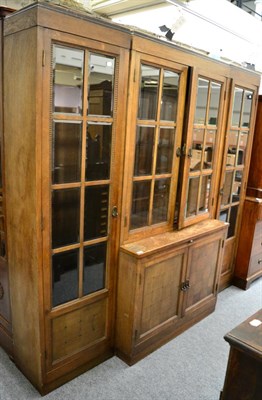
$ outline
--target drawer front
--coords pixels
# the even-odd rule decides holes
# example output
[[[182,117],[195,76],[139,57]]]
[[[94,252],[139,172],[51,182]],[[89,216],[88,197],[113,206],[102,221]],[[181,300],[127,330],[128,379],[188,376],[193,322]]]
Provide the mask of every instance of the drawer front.
[[[252,251],[252,256],[254,255],[258,255],[260,254],[262,258],[262,221],[258,222],[257,223],[255,229],[253,242]]]
[[[262,252],[259,254],[254,255],[251,257],[249,269],[249,274],[254,274],[258,272],[262,272]]]

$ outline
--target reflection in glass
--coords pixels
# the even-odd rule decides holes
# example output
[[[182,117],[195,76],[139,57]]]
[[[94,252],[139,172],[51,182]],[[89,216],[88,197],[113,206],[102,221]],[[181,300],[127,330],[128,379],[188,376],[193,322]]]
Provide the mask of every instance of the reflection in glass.
[[[86,181],[90,181],[102,179],[109,179],[110,175],[111,148],[112,134],[112,124],[88,124],[87,128],[86,145]]]
[[[206,139],[204,155],[204,162],[203,169],[212,168],[213,158],[214,149],[216,138],[216,130],[212,130],[208,129],[206,135]]]
[[[79,188],[73,188],[69,189],[54,190],[52,194],[52,247],[55,248],[79,242],[79,226],[80,204],[80,192]]]
[[[148,127],[137,126],[136,141],[135,159],[134,172],[134,176],[148,175],[152,174],[153,153],[154,139],[154,127]]]
[[[140,92],[139,99],[138,118],[142,119],[151,120],[156,120],[157,108],[158,95],[159,83],[159,77],[160,69],[145,65],[141,65],[141,71]]]
[[[84,248],[84,263],[83,286],[83,294],[87,295],[102,289],[105,287],[105,281],[106,259],[106,244],[105,242],[90,246]]]
[[[228,210],[224,210],[220,212],[219,220],[223,221],[224,222],[228,222],[228,216],[229,210],[227,209]]]
[[[238,143],[238,132],[236,131],[230,131],[228,135],[228,143],[227,160],[226,162],[227,166],[235,166],[236,160],[236,155]]]
[[[221,204],[222,206],[227,205],[230,203],[231,195],[231,191],[233,182],[233,178],[234,172],[232,171],[226,171],[224,184],[222,198],[221,200]]]
[[[176,121],[177,108],[178,104],[178,96],[179,78],[179,74],[171,71],[164,70],[163,85],[161,103],[161,113],[160,120]]]
[[[194,121],[195,124],[205,124],[206,118],[207,105],[208,91],[209,81],[206,80],[199,77],[198,82],[197,100],[196,107]]]
[[[106,236],[108,232],[108,216],[109,194],[109,185],[101,185],[99,186],[91,186],[85,188],[85,199],[84,232],[84,241],[88,240],[93,239],[100,237]]]
[[[251,109],[252,104],[253,92],[249,91],[245,91],[244,100],[243,110],[242,123],[242,127],[249,127],[250,123]]]
[[[198,177],[191,177],[190,179],[189,177],[188,191],[187,195],[186,212],[186,217],[190,217],[191,216],[196,215],[197,211],[197,202],[198,196],[199,184],[200,178]]]
[[[70,113],[75,113],[80,114],[82,110],[83,82],[84,51],[77,49],[54,45],[53,50],[53,102],[54,100],[53,109],[55,112]]]
[[[238,209],[239,206],[237,205],[232,207],[231,208],[230,217],[229,222],[228,235],[227,237],[229,238],[234,236],[235,234],[235,230],[237,221]]]
[[[216,83],[211,81],[210,105],[209,108],[209,116],[208,123],[211,125],[217,125],[218,115],[219,106],[221,90],[221,84]]]
[[[131,215],[131,229],[133,229],[148,225],[149,206],[151,182],[149,181],[140,181],[138,182],[134,182],[133,185],[132,206]]]
[[[53,307],[60,305],[72,300],[76,299],[78,296],[78,279],[79,257],[79,251],[80,250],[77,249],[53,255],[52,260],[52,303]]]
[[[237,88],[235,88],[234,95],[234,99],[232,117],[232,126],[236,126],[239,127],[240,125],[241,108],[243,95],[243,89]]]
[[[115,59],[114,58],[99,54],[90,54],[89,59],[89,66],[88,89],[88,114],[91,115],[108,116],[112,116],[113,110],[113,102],[114,80]]]
[[[238,170],[235,171],[235,176],[232,191],[232,202],[239,202],[240,198],[241,186],[242,182],[242,178],[243,174],[242,171]]]
[[[237,161],[237,165],[243,165],[245,164],[245,160],[246,150],[248,138],[248,133],[246,132],[241,132],[240,134],[240,138],[238,152]]]
[[[170,178],[166,178],[168,179],[160,179],[155,181],[154,193],[153,204],[153,224],[159,223],[167,220],[168,206],[169,201],[170,185]]]
[[[63,183],[76,182],[80,181],[81,161],[81,124],[77,123],[68,122],[55,122],[54,127],[52,149],[53,158],[52,163],[52,174],[53,178],[52,180],[54,184]]]
[[[156,170],[156,174],[166,173],[170,173],[172,169],[173,156],[174,148],[174,143],[175,131],[174,129],[164,128],[160,128],[157,156]]]
[[[201,188],[199,203],[199,206],[198,211],[201,212],[206,212],[208,211],[209,199],[211,183],[211,175],[207,176],[204,175],[203,177],[202,175]]]
[[[204,129],[200,129],[196,128],[193,131],[193,135],[192,152],[192,156],[190,159],[190,169],[191,171],[195,171],[200,170],[201,166],[202,155],[202,151],[204,142]]]

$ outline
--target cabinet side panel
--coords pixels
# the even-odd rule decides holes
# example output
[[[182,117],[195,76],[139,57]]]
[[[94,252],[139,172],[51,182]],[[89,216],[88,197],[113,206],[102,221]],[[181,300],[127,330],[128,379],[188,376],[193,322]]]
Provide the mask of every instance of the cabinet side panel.
[[[5,38],[4,69],[4,126],[6,162],[5,166],[6,186],[6,212],[8,239],[11,299],[14,343],[14,355],[15,361],[32,383],[38,386],[40,381],[40,357],[38,281],[37,239],[39,235],[37,228],[37,221],[39,217],[37,213],[37,205],[36,174],[36,106],[37,100],[36,87],[37,73],[36,62],[37,36],[35,30],[28,30]]]
[[[132,348],[134,319],[134,309],[138,302],[136,298],[136,286],[137,266],[134,259],[128,255],[120,251],[119,270],[118,279],[117,302],[116,336],[116,349],[123,355],[130,354]]]

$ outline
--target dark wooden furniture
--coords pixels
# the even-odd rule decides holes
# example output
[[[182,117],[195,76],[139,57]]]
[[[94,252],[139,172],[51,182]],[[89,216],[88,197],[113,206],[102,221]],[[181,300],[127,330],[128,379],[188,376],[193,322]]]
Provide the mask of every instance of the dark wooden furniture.
[[[250,164],[250,171],[248,179],[247,196],[245,200],[242,221],[239,238],[239,242],[234,273],[233,283],[237,286],[243,289],[248,289],[252,281],[262,276],[262,164],[261,160],[262,148],[262,96],[259,96],[253,145]]]
[[[230,344],[230,351],[224,386],[219,400],[260,400],[262,391],[262,309],[235,328],[225,336],[225,340]],[[252,325],[252,320],[254,324],[254,320],[260,321],[260,325],[256,326]]]
[[[7,17],[4,21],[4,167],[8,258],[15,363],[42,394],[46,393],[114,354],[116,346],[115,332],[117,328],[117,350],[131,364],[215,309],[221,265],[231,268],[243,204],[260,76],[256,73],[203,57],[140,32],[135,32],[93,15],[39,0]],[[229,222],[231,250],[223,239]],[[224,180],[226,188],[223,203],[219,201]],[[132,249],[143,245],[148,249],[141,254]],[[228,284],[231,277],[231,270],[222,279]],[[227,141],[232,131],[234,137]],[[226,172],[232,180],[225,179]],[[122,311],[124,305],[129,313]]]

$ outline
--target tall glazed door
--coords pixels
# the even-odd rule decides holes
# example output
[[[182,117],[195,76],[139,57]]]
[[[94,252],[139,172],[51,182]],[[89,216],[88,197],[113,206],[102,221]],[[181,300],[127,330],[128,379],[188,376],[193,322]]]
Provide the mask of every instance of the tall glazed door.
[[[46,157],[42,168],[49,166],[43,173],[45,177],[43,194],[44,200],[44,252],[46,331],[48,380],[52,380],[59,375],[83,364],[93,365],[112,354],[115,283],[117,260],[119,225],[118,211],[121,199],[121,187],[122,151],[125,115],[125,83],[127,70],[127,58],[124,50],[103,44],[81,40],[81,45],[65,44],[56,40],[52,42],[51,74],[51,89],[50,93],[51,105],[50,137],[48,141],[44,138]],[[50,190],[45,192],[48,184]],[[121,102],[118,101],[121,93]]]

